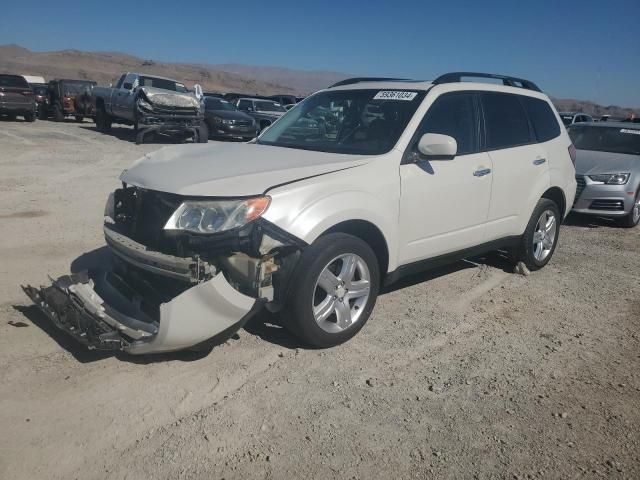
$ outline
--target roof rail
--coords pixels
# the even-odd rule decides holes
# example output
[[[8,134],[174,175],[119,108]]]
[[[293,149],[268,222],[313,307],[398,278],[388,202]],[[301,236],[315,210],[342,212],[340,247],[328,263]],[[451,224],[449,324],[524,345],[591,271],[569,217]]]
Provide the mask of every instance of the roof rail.
[[[468,72],[452,72],[440,76],[432,82],[435,85],[441,84],[462,82],[462,78],[465,77],[485,78],[502,80],[503,85],[541,92],[540,88],[534,83],[528,80],[515,77],[488,73]]]
[[[380,77],[355,77],[336,82],[327,88],[331,88],[346,85],[354,84],[364,82],[392,81],[410,81],[407,79],[394,78]]]

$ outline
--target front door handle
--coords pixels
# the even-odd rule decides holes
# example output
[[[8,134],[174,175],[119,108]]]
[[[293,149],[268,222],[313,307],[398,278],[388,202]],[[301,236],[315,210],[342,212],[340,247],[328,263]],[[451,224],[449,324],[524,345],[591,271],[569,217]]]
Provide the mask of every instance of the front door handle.
[[[487,175],[491,173],[491,169],[487,168],[483,168],[485,169],[480,169],[473,172],[473,175],[477,177],[481,177]]]
[[[539,159],[535,159],[533,162],[534,165],[541,165],[545,163],[546,161],[546,159],[544,158],[537,158]]]

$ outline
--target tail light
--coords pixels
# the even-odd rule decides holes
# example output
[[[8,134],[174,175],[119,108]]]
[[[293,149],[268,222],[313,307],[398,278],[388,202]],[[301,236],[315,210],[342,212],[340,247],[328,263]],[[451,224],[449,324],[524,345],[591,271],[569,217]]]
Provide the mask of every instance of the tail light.
[[[575,168],[576,158],[576,150],[574,145],[572,144],[570,144],[569,148],[568,146],[568,151],[572,162]]]

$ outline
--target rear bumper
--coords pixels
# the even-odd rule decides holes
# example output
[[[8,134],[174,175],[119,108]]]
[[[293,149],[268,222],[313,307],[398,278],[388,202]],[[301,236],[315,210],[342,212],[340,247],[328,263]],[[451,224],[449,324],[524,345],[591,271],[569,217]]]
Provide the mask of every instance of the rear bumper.
[[[36,107],[35,102],[27,104],[28,103],[8,102],[0,102],[0,114],[15,114],[20,115],[26,113],[33,113],[36,111]]]
[[[594,182],[588,177],[584,177],[583,184],[579,190],[573,206],[572,211],[583,214],[602,216],[619,217],[628,215],[633,206],[635,196],[635,192],[631,185],[606,185]]]

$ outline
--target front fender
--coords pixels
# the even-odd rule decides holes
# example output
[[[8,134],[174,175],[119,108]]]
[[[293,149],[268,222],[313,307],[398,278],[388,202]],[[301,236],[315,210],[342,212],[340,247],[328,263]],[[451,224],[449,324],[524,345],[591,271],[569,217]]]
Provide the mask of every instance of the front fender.
[[[389,253],[389,272],[397,267],[397,242],[396,235],[399,199],[399,192],[394,188],[374,189],[379,193],[346,188],[337,191],[326,184],[310,185],[298,184],[279,192],[270,192],[272,202],[264,218],[307,243],[311,244],[322,234],[337,224],[351,220],[367,221],[377,227],[385,238]]]

